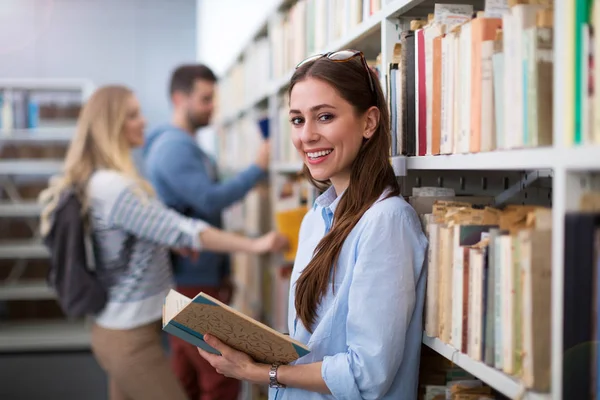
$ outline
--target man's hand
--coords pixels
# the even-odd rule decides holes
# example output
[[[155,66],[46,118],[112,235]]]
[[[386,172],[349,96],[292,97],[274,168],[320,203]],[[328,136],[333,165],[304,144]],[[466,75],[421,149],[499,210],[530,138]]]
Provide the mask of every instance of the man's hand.
[[[258,150],[256,161],[256,163],[259,167],[265,171],[267,171],[269,165],[270,159],[270,143],[268,140],[264,140],[261,144]]]

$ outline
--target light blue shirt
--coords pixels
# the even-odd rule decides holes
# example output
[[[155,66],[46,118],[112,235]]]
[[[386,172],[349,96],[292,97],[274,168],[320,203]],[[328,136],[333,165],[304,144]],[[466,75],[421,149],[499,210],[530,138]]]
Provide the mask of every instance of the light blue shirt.
[[[309,262],[318,243],[331,227],[336,207],[341,197],[336,197],[335,188],[331,187],[316,200],[303,220],[300,231],[299,245],[291,280],[288,324],[291,337],[306,344],[312,352],[298,360],[294,364],[306,364],[323,361],[321,375],[333,395],[325,395],[294,388],[270,389],[269,400],[303,400],[342,399],[347,400],[378,399],[413,400],[417,398],[418,374],[423,327],[423,308],[426,280],[424,261],[427,245],[417,213],[402,197],[380,198],[363,216],[344,242],[335,274],[334,291],[330,288],[318,307],[316,324],[312,335],[297,317],[295,306],[295,282]]]

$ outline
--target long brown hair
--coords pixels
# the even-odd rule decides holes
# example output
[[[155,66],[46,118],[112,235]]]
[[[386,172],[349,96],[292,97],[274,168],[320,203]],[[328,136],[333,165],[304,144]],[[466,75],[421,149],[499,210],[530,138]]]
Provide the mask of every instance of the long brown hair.
[[[379,124],[371,138],[365,140],[352,165],[349,186],[345,191],[336,209],[331,230],[321,240],[317,246],[311,260],[297,281],[295,304],[296,312],[304,326],[311,332],[316,321],[318,304],[327,291],[331,275],[335,281],[336,264],[345,240],[364,214],[378,199],[386,189],[391,190],[386,197],[399,196],[400,188],[388,159],[390,146],[390,118],[385,99],[376,74],[372,70],[368,71],[375,85],[375,93],[371,90],[366,70],[359,57],[343,62],[335,62],[324,57],[302,65],[296,70],[291,80],[289,96],[296,84],[310,77],[318,79],[330,85],[337,91],[339,95],[352,105],[356,115],[363,115],[371,106],[377,106],[380,112]],[[305,164],[303,173],[313,185],[322,190],[332,185],[330,181],[318,181],[313,178]]]

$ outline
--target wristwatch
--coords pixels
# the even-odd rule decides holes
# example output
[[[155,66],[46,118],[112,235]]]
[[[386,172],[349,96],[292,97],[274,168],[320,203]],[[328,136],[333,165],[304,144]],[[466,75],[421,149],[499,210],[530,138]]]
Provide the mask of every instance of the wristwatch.
[[[272,363],[269,373],[269,382],[270,380],[269,387],[272,388],[285,388],[285,385],[282,384],[278,382],[277,377],[277,373],[279,365],[279,364],[274,363],[273,365]]]

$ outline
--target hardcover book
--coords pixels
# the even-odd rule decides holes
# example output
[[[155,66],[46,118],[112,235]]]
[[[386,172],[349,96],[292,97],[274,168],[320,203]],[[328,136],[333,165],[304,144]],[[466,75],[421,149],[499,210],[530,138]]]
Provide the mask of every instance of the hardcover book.
[[[231,307],[202,292],[192,299],[185,296],[172,289],[165,299],[163,307],[163,330],[213,354],[221,354],[202,339],[206,333],[212,335],[234,349],[244,352],[258,362],[270,364],[274,363],[287,364],[303,356],[307,355],[310,351],[305,345],[237,311]]]

